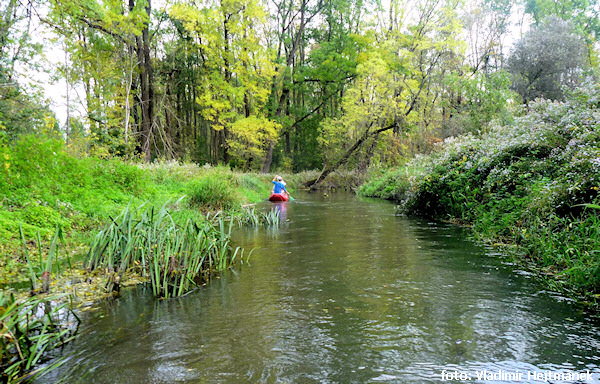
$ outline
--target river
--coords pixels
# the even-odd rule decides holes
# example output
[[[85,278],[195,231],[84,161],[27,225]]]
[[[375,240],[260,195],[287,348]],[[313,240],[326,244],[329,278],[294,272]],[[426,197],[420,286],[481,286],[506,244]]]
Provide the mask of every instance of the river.
[[[84,314],[80,338],[65,349],[66,364],[37,382],[100,383],[438,383],[452,380],[492,383],[543,382],[544,374],[592,374],[583,382],[600,383],[600,338],[597,321],[587,319],[571,302],[546,290],[526,272],[519,270],[495,251],[469,241],[466,231],[457,226],[395,216],[392,203],[344,194],[299,194],[295,201],[281,205],[259,205],[258,209],[281,209],[284,220],[279,229],[245,228],[235,231],[235,244],[255,249],[248,264],[215,278],[209,285],[178,299],[154,300],[143,288],[127,291],[120,300],[102,303],[98,310]]]

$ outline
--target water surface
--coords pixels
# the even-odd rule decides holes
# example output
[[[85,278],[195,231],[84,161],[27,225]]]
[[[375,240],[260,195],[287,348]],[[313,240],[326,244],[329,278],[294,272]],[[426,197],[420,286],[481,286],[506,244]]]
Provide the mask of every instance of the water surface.
[[[243,229],[235,233],[235,244],[254,249],[250,266],[243,266],[212,281],[210,285],[179,299],[154,301],[143,289],[128,292],[119,301],[103,304],[100,310],[85,316],[81,337],[65,351],[70,360],[61,368],[44,378],[45,382],[124,383],[433,383],[442,382],[442,372],[470,373],[473,382],[513,382],[511,377],[477,380],[477,373],[522,372],[524,381],[535,382],[527,373],[591,371],[593,384],[600,382],[600,338],[596,324],[582,316],[577,308],[547,292],[525,273],[516,271],[502,257],[468,240],[463,230],[455,226],[393,216],[393,205],[384,201],[361,199],[349,194],[321,194],[300,194],[295,201],[281,205],[260,205],[260,209],[280,208],[286,221],[279,230]]]

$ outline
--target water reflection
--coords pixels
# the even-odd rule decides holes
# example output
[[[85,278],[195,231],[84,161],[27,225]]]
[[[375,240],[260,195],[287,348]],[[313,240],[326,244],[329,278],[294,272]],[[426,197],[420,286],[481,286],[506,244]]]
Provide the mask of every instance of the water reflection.
[[[272,202],[271,205],[271,211],[275,212],[279,215],[280,221],[285,222],[287,219],[287,214],[288,202]]]
[[[514,273],[501,259],[465,239],[461,228],[394,217],[391,205],[385,202],[361,200],[349,195],[305,195],[291,203],[265,205],[262,209],[280,209],[287,221],[275,232],[251,229],[237,232],[235,242],[248,248],[255,248],[249,268],[240,269],[181,299],[156,302],[143,292],[130,295],[88,317],[86,335],[68,349],[74,353],[67,365],[46,379],[50,383],[63,376],[66,382],[75,382],[85,375],[85,383],[171,382],[208,383],[292,383],[441,382],[442,370],[467,372],[496,371],[591,370],[597,383],[600,345],[596,328],[567,303],[553,299],[526,276]]]

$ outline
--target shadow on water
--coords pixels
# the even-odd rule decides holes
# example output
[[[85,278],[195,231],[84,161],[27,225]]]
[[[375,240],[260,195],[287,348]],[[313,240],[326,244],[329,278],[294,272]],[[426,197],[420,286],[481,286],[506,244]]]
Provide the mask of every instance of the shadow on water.
[[[360,198],[347,194],[303,194],[291,203],[265,204],[261,209],[278,209],[283,221],[278,229],[242,229],[235,233],[235,244],[254,249],[250,267],[238,268],[184,298],[156,302],[144,288],[129,292],[120,301],[102,304],[99,310],[86,316],[83,335],[65,351],[70,359],[63,367],[47,376],[44,382],[127,383],[131,382],[158,383],[178,382],[197,383],[355,383],[377,382],[396,383],[441,383],[443,370],[469,374],[475,382],[515,382],[507,376],[476,380],[482,372],[524,372],[521,382],[527,381],[527,373],[593,371],[592,383],[599,383],[600,341],[596,327],[566,302],[557,301],[526,275],[515,273],[498,255],[467,240],[463,229],[455,226],[393,216],[391,203]]]

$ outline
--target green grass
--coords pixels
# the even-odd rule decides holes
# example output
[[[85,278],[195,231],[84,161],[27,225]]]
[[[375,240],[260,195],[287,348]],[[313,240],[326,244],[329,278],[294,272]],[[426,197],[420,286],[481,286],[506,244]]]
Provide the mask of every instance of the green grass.
[[[171,200],[169,208],[174,219],[183,222],[205,216],[207,212],[222,210],[241,212],[243,205],[267,199],[272,187],[271,182],[273,175],[235,172],[226,167],[202,167],[192,164],[181,164],[174,161],[145,164],[128,163],[118,159],[101,159],[72,153],[59,141],[49,138],[26,135],[11,143],[0,141],[0,157],[3,163],[0,180],[0,268],[4,272],[0,280],[0,285],[27,280],[29,273],[22,255],[21,228],[28,244],[40,237],[45,244],[44,251],[46,255],[57,225],[63,232],[67,248],[71,249],[90,243],[95,230],[120,213],[127,205],[138,206],[144,203],[159,207]],[[67,262],[62,254],[56,260],[58,267]],[[82,255],[75,255],[75,261],[82,261]],[[289,181],[288,185],[293,192],[294,182]]]

